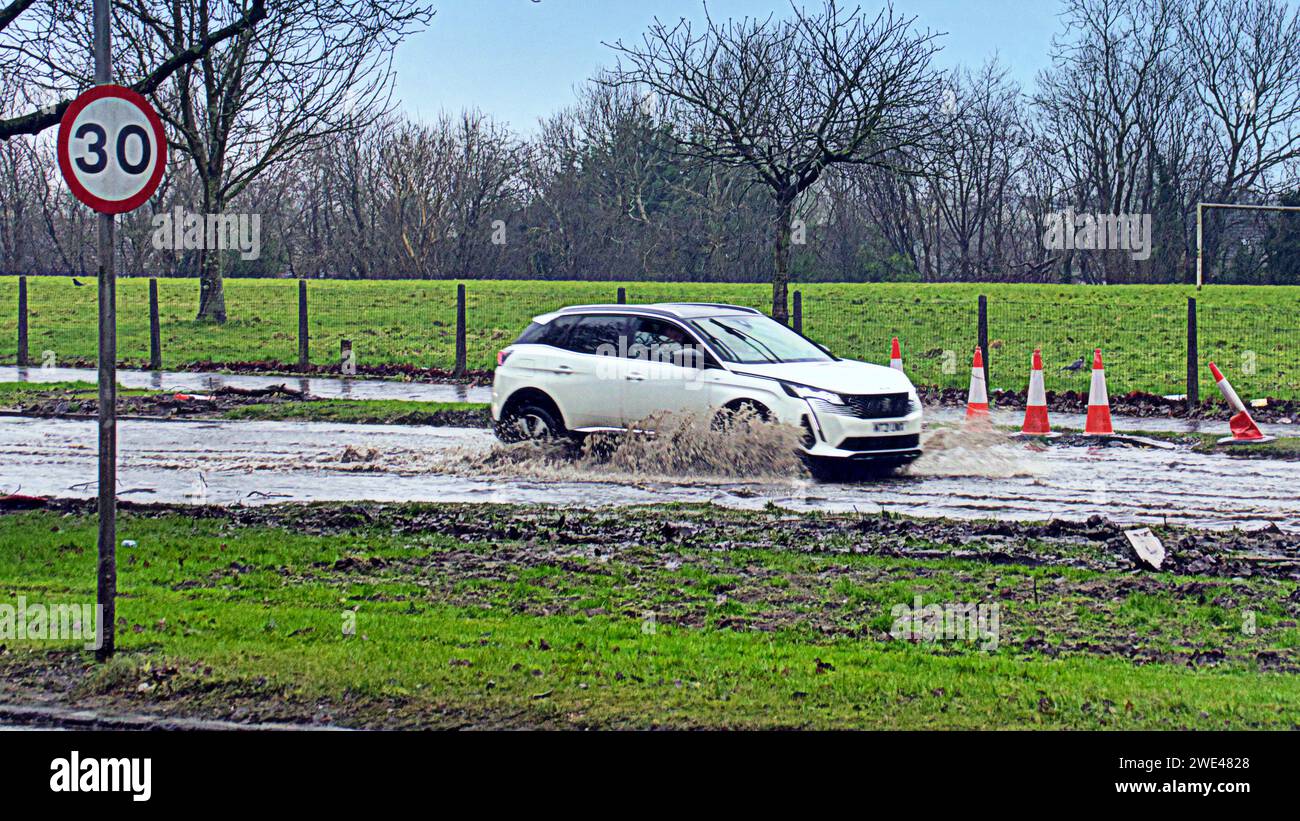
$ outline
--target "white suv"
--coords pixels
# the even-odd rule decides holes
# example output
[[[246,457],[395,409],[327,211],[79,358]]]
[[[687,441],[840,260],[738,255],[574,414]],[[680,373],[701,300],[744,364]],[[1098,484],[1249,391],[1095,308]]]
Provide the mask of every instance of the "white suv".
[[[802,428],[805,455],[820,466],[870,463],[873,469],[890,469],[919,457],[922,409],[915,388],[903,372],[878,365],[840,359],[802,335],[752,309],[722,304],[667,303],[646,305],[594,305],[570,307],[536,317],[515,343],[500,351],[494,378],[491,410],[497,434],[503,441],[622,430],[657,413],[674,412],[721,418],[745,408],[763,418]]]

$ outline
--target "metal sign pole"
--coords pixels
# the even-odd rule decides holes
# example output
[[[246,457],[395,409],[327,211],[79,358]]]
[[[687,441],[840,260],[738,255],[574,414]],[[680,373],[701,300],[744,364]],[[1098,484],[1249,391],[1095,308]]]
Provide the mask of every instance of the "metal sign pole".
[[[99,330],[98,363],[99,446],[98,461],[98,553],[97,586],[101,641],[95,656],[100,662],[112,658],[115,648],[116,546],[116,330],[114,251],[114,219],[112,214],[100,213],[98,220],[98,320]],[[95,80],[97,85],[112,83],[110,17],[111,0],[93,0]]]

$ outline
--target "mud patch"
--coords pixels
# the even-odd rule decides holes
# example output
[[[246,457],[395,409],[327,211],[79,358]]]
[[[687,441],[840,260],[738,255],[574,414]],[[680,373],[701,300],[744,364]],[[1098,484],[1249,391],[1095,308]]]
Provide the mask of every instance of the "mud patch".
[[[283,384],[260,388],[239,388],[227,386],[205,393],[163,393],[148,395],[118,395],[117,410],[119,415],[164,418],[204,418],[218,416],[227,411],[244,406],[312,401],[316,398]],[[24,415],[46,418],[64,418],[93,417],[98,414],[99,400],[93,397],[81,398],[74,394],[82,392],[64,392],[44,398],[19,404],[15,410]]]

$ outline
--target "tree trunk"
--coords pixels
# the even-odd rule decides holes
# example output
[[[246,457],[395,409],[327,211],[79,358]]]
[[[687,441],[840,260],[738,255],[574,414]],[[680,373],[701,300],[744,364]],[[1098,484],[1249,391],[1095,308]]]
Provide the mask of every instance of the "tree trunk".
[[[196,319],[224,324],[227,320],[220,252],[217,248],[208,247],[205,241],[205,247],[200,253],[200,297],[198,313]],[[206,228],[208,214],[221,214],[223,207],[220,195],[209,186],[203,200],[202,216]]]
[[[221,324],[226,322],[227,316],[224,295],[223,280],[220,265],[221,261],[218,252],[211,250],[203,251],[200,274],[200,297],[199,310],[196,318]]]
[[[788,299],[789,270],[791,247],[791,235],[792,199],[778,198],[773,219],[774,240],[773,245],[773,268],[772,283],[773,289],[772,318],[783,324],[789,324]]]

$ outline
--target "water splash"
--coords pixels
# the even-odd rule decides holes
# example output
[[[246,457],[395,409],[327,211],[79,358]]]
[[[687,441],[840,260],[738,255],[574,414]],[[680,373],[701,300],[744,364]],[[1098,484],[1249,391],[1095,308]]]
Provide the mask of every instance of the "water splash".
[[[650,416],[633,425],[634,434],[591,434],[579,444],[566,441],[532,442],[493,445],[488,451],[457,452],[454,467],[457,472],[475,475],[540,478],[561,480],[616,479],[637,482],[735,480],[765,481],[799,479],[808,475],[798,451],[801,431],[791,426],[765,422],[751,414],[739,413],[724,428],[692,415],[664,413]]]
[[[906,469],[906,476],[961,477],[966,476],[1000,478],[1032,476],[1039,472],[1034,457],[1033,445],[1011,438],[1007,433],[988,426],[960,426],[929,429],[922,438],[923,455]]]

